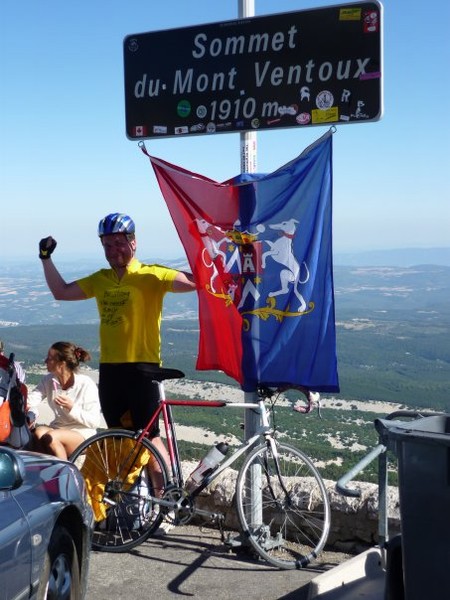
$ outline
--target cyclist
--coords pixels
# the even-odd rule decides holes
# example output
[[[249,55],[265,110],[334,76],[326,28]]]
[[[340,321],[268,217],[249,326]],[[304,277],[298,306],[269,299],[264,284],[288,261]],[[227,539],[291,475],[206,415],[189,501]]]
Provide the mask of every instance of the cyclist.
[[[196,290],[192,275],[163,266],[142,264],[135,256],[136,250],[135,224],[128,215],[121,213],[110,213],[99,222],[98,232],[109,268],[100,270],[86,277],[67,283],[50,258],[58,243],[50,235],[39,242],[39,254],[48,286],[56,300],[81,300],[95,297],[100,317],[100,345],[99,394],[102,411],[108,427],[124,427],[123,415],[129,413],[133,430],[143,429],[156,409],[159,397],[157,384],[153,380],[152,374],[161,364],[160,349],[161,345],[160,328],[164,295],[168,292],[186,292]],[[161,439],[158,424],[150,434],[153,443],[167,460],[167,452]]]

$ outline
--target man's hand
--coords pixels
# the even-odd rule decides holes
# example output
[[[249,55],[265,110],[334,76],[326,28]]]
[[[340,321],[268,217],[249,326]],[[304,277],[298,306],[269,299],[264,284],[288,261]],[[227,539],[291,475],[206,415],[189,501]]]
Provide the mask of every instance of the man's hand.
[[[56,240],[49,236],[48,237],[41,239],[39,243],[39,257],[41,260],[45,260],[49,258],[55,249],[57,244]]]

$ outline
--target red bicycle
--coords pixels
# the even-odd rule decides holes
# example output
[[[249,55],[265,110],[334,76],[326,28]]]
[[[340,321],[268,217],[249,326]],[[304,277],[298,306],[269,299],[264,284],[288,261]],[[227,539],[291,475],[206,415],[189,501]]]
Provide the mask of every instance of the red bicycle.
[[[210,519],[219,525],[223,534],[225,514],[203,510],[196,506],[196,500],[200,493],[233,464],[237,465],[235,503],[242,536],[260,557],[275,567],[284,569],[303,568],[315,559],[326,543],[330,525],[330,506],[327,491],[321,476],[311,460],[301,451],[278,440],[269,419],[281,390],[261,387],[254,402],[237,402],[165,399],[163,380],[184,377],[182,371],[161,368],[154,376],[160,387],[160,401],[158,409],[144,430],[135,432],[124,429],[108,429],[86,440],[70,458],[80,469],[84,476],[97,521],[93,538],[93,548],[113,552],[126,551],[143,542],[156,531],[164,518],[175,525],[189,522],[195,515]],[[184,482],[172,408],[178,406],[191,407],[238,408],[255,411],[259,416],[259,424],[254,434],[229,452],[220,463],[205,470],[205,463],[196,473],[202,472],[202,478],[192,477]],[[166,465],[160,453],[146,434],[162,413],[170,465]],[[310,410],[315,396],[303,388],[294,388],[306,397],[305,413]]]

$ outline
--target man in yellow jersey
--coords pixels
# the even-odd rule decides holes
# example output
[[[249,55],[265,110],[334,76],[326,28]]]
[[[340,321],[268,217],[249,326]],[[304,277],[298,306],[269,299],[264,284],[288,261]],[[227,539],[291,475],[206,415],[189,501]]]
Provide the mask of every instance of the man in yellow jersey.
[[[80,300],[95,297],[100,317],[100,349],[99,394],[102,410],[108,427],[122,427],[121,417],[129,410],[134,430],[144,428],[157,407],[158,397],[158,388],[152,377],[152,369],[160,366],[160,328],[164,295],[168,292],[185,292],[196,290],[192,275],[158,265],[145,265],[135,258],[136,244],[134,223],[130,217],[121,213],[111,213],[99,222],[98,233],[110,268],[100,270],[86,277],[67,283],[54,265],[51,257],[57,242],[50,236],[40,241],[39,252],[48,286],[56,300]],[[163,455],[167,456],[157,424],[151,433],[152,440]]]

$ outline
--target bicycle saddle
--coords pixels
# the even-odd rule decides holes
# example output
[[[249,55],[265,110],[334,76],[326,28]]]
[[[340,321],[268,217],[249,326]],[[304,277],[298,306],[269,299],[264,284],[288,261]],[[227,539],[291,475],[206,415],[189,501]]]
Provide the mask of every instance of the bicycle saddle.
[[[163,381],[167,379],[176,379],[185,377],[185,374],[181,371],[177,369],[158,367],[157,365],[149,364],[143,364],[140,368],[150,375],[151,375],[154,380],[159,382]]]

